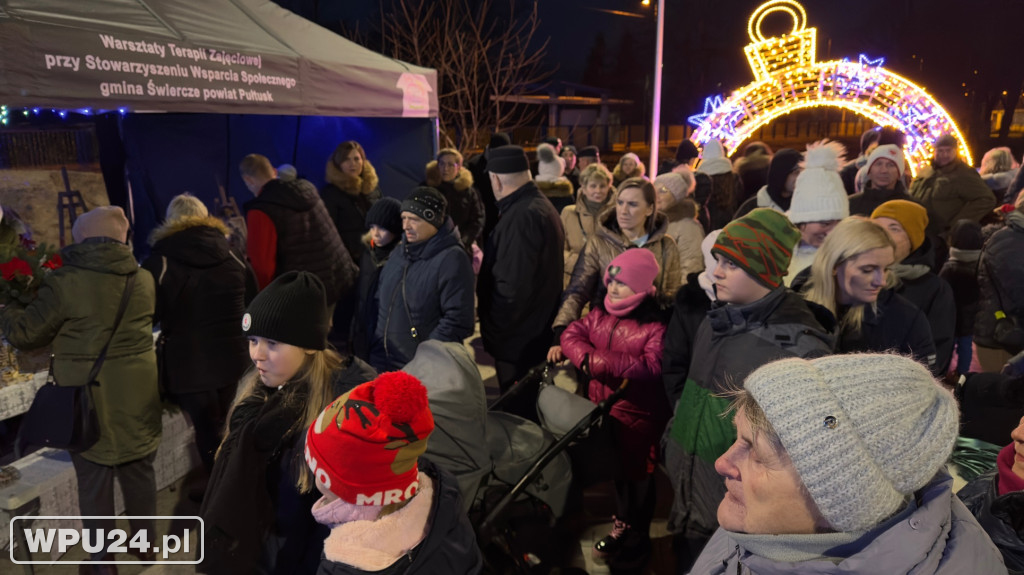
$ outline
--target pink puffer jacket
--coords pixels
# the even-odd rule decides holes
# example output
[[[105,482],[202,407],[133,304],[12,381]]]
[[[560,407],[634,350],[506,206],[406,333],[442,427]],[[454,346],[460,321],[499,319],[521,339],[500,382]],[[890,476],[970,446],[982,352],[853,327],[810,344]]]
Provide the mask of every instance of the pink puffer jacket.
[[[617,437],[624,467],[629,475],[641,472],[638,468],[657,443],[670,416],[670,410],[662,382],[661,369],[665,325],[657,321],[641,322],[634,318],[637,314],[618,319],[598,306],[582,319],[571,323],[561,335],[562,352],[579,368],[587,357],[587,373],[592,377],[588,389],[588,398],[598,403],[612,394],[626,377],[630,380],[623,398],[612,407],[611,414],[619,423]]]

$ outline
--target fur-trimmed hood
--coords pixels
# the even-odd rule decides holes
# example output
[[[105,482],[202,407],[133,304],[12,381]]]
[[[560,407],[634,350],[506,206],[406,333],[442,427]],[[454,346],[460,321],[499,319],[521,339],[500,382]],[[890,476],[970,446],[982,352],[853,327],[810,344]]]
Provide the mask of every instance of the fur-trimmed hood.
[[[466,190],[473,186],[474,182],[472,173],[464,167],[460,167],[458,174],[452,184],[455,190],[461,192]],[[437,188],[442,182],[440,171],[437,165],[437,161],[433,160],[426,165],[426,184],[431,187]]]
[[[213,216],[200,217],[194,216],[189,216],[163,222],[163,224],[153,230],[150,235],[148,241],[151,247],[161,240],[182,231],[191,228],[203,226],[213,228],[219,231],[226,237],[231,233],[227,226],[220,219]]]
[[[613,180],[620,182],[633,177],[644,177],[646,168],[644,164],[638,161],[637,166],[631,173],[627,174],[622,171],[620,163],[616,165],[613,170]]]
[[[352,177],[346,174],[329,158],[326,164],[325,178],[327,182],[352,195],[367,195],[378,188],[379,179],[373,166],[368,159],[364,159],[362,172],[359,177]]]
[[[220,219],[212,216],[204,217],[187,217],[174,219],[153,230],[149,239],[153,255],[162,256],[176,261],[190,267],[204,269],[216,266],[233,257],[238,261],[239,257],[233,255],[227,240],[229,229]]]
[[[536,180],[535,183],[542,193],[549,198],[556,197],[573,197],[573,187],[571,182],[563,176],[554,181],[544,181]]]

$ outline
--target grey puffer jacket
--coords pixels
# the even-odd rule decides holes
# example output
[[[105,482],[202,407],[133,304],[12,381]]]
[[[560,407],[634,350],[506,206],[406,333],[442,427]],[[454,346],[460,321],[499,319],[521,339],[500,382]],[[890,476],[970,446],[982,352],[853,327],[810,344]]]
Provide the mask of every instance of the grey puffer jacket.
[[[951,491],[952,478],[943,470],[927,485],[916,493],[917,508],[905,519],[866,535],[851,545],[858,547],[837,565],[828,559],[803,561],[798,563],[774,561],[747,551],[726,530],[718,529],[705,547],[690,573],[696,574],[790,575],[815,574],[958,575],[963,574],[982,575],[1007,573],[997,550],[976,520]]]

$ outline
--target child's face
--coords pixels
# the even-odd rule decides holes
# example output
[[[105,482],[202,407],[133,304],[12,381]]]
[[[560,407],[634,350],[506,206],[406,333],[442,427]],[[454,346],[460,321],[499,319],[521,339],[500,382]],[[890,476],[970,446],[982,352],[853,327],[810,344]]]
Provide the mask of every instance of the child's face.
[[[716,287],[716,294],[719,301],[740,305],[745,305],[760,300],[771,291],[759,283],[742,268],[731,260],[719,254],[715,254],[717,265],[712,276]]]
[[[249,349],[250,357],[258,371],[261,382],[268,387],[279,387],[283,385],[296,375],[302,366],[307,354],[311,355],[314,351],[308,351],[292,345],[257,336],[249,336]]]
[[[390,244],[395,239],[395,235],[386,229],[374,224],[370,229],[372,241],[374,246],[382,247]]]
[[[608,295],[612,302],[616,302],[635,295],[635,292],[627,285],[621,282],[616,279],[612,279],[608,285]]]

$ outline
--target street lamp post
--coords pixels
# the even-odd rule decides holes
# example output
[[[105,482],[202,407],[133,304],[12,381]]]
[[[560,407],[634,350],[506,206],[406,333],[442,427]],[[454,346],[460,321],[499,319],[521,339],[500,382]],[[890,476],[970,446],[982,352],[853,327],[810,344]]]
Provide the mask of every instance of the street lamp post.
[[[651,127],[651,148],[649,162],[649,172],[656,177],[658,166],[661,101],[662,73],[663,37],[664,23],[664,0],[658,0],[656,10],[657,22],[654,78]],[[645,5],[650,0],[644,0]]]

